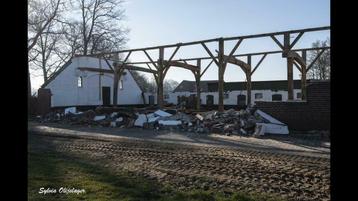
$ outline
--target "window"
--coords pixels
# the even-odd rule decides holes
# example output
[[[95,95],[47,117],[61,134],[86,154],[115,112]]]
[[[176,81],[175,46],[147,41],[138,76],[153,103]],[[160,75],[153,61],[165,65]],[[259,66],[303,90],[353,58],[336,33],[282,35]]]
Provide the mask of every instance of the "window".
[[[280,94],[273,94],[272,97],[272,101],[282,101],[282,95]]]
[[[119,89],[121,89],[122,91],[123,87],[123,80],[120,80],[119,85]]]
[[[79,76],[78,79],[78,87],[83,87],[83,80],[82,76]]]
[[[224,93],[224,99],[228,99],[229,97],[229,93]]]
[[[255,93],[255,99],[262,99],[263,98],[263,94],[261,93]]]
[[[302,94],[299,92],[296,94],[297,98],[297,99],[301,99],[302,98]]]
[[[164,94],[164,99],[169,99],[169,94]]]

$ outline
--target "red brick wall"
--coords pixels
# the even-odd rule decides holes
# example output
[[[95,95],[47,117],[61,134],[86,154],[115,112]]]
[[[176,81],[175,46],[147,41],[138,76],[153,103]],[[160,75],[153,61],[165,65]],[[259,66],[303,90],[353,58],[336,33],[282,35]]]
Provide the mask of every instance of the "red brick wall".
[[[288,125],[289,129],[302,131],[307,130],[330,130],[330,81],[317,81],[315,82],[311,82],[307,87],[307,102],[256,102],[257,108],[269,114]]]

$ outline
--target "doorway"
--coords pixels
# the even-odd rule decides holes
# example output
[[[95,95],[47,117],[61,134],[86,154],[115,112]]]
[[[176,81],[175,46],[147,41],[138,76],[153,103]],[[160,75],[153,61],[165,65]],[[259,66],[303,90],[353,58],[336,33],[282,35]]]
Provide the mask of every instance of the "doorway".
[[[103,106],[109,106],[110,104],[110,87],[102,87],[102,96]]]
[[[241,108],[246,106],[246,95],[241,95],[243,94],[237,96],[237,105]]]

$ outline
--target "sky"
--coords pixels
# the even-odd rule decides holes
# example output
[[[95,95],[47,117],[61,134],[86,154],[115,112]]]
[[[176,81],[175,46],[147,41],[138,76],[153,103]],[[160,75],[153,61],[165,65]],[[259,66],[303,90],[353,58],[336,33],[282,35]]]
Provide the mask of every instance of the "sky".
[[[214,0],[127,0],[123,5],[126,17],[124,24],[129,30],[127,48],[138,48],[208,39],[222,37],[229,37],[308,28],[330,25],[330,0],[223,0],[219,1]],[[252,81],[267,80],[281,80],[287,78],[287,71],[286,60],[279,54],[268,55],[252,76]],[[234,54],[276,50],[280,50],[270,37],[265,38],[244,40]],[[329,31],[305,33],[294,48],[307,48],[317,40],[325,40],[330,36]],[[181,47],[173,59],[208,56],[202,46]],[[190,71],[179,68],[170,68],[165,79],[172,79],[179,82],[183,80],[194,80],[194,76]],[[244,73],[236,66],[229,64],[224,75],[225,81],[245,81]],[[217,80],[218,75],[217,66],[213,63],[203,76],[201,80]],[[131,61],[145,61],[146,57],[142,51],[129,56]],[[229,54],[234,44],[234,42],[225,42],[225,53]],[[42,83],[42,79],[34,78],[33,87],[37,89]],[[169,58],[174,49],[167,49],[165,53],[165,58]],[[217,47],[214,43],[207,45],[213,53]],[[299,71],[294,67],[294,78],[299,80]],[[254,66],[261,56],[256,56],[251,59]],[[149,51],[155,59],[159,51]],[[205,67],[209,60],[201,65]],[[153,78],[149,73],[148,78]],[[246,58],[238,58],[244,60]]]

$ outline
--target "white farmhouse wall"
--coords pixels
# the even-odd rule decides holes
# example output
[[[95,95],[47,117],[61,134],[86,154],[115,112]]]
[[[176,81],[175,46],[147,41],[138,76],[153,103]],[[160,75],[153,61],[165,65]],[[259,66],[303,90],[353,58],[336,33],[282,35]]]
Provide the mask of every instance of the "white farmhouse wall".
[[[102,92],[102,87],[107,86],[111,89],[110,96],[111,100],[111,104],[113,104],[113,74],[105,73],[102,75],[96,72],[84,71],[79,71],[77,67],[84,67],[97,68],[101,65],[103,69],[110,69],[105,61],[103,60],[99,63],[99,59],[91,57],[76,57],[72,59],[72,63],[68,66],[53,80],[45,87],[51,89],[52,96],[51,99],[51,107],[71,106],[92,105],[103,105],[101,90]],[[125,70],[126,74],[120,78],[123,82],[123,89],[118,88],[118,105],[143,104],[142,96],[142,92],[129,71]],[[78,87],[78,76],[83,76],[83,87]]]
[[[280,90],[276,91],[268,90],[252,90],[251,93],[251,104],[254,104],[256,100],[257,101],[272,101],[272,95],[275,94],[281,94],[282,96],[282,101],[287,101],[288,99],[288,95],[287,91]],[[230,94],[228,98],[224,98],[224,105],[236,105],[237,103],[237,96],[240,95],[245,95],[247,98],[247,94],[246,90],[242,90],[244,91],[234,91],[226,92]],[[177,97],[180,96],[185,96],[196,95],[196,92],[173,92],[169,94],[169,99],[165,100],[170,103],[177,104]],[[213,95],[214,99],[214,104],[218,104],[218,92],[202,92],[200,96],[201,96],[201,104],[205,105],[206,103],[206,99],[207,95]],[[297,100],[301,100],[297,98],[297,93],[299,93],[302,91],[299,89],[294,89],[294,99]],[[255,99],[255,94],[257,93],[262,93],[263,97],[260,99]]]

